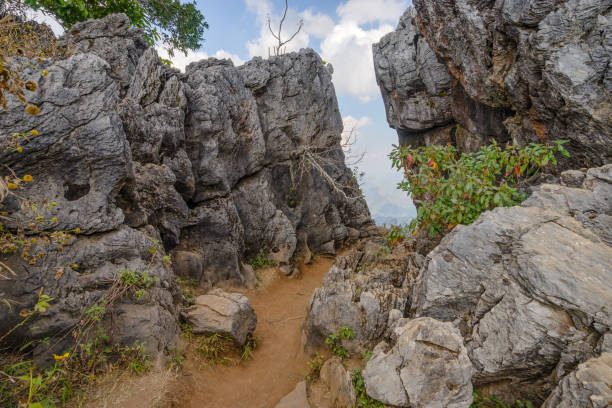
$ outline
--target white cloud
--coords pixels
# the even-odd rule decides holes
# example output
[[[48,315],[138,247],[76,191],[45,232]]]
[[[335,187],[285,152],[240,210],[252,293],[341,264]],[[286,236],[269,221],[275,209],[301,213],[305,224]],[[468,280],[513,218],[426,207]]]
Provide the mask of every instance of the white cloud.
[[[303,20],[304,24],[303,29],[306,33],[313,36],[314,38],[321,39],[325,38],[333,29],[335,24],[331,17],[325,14],[321,13],[313,14],[312,10],[308,9],[299,14]]]
[[[344,133],[352,131],[358,132],[359,129],[363,127],[371,124],[372,122],[371,117],[363,116],[358,119],[350,115],[347,116],[343,117],[343,121]]]
[[[39,23],[44,23],[48,25],[52,30],[56,36],[60,36],[64,33],[64,29],[57,19],[53,17],[43,13],[40,11],[35,11],[27,7],[26,12],[26,17],[31,20],[33,20]]]
[[[365,30],[351,20],[336,25],[333,30],[324,40],[321,45],[322,56],[326,61],[331,62],[334,68],[333,81],[337,92],[342,95],[347,94],[357,97],[361,102],[365,103],[378,95],[379,91],[375,78],[371,45],[376,42],[384,35],[393,30],[393,26],[386,24],[374,29]]]
[[[230,53],[224,50],[217,50],[214,54],[210,55],[204,52],[199,51],[197,52],[190,52],[186,55],[179,51],[175,51],[173,57],[170,57],[166,49],[159,47],[155,50],[157,50],[159,56],[172,61],[172,66],[184,72],[187,65],[193,62],[195,62],[212,57],[219,59],[231,59],[235,66],[243,65],[246,62],[238,56]]]
[[[342,21],[350,21],[361,24],[377,22],[382,23],[391,23],[396,24],[402,14],[408,6],[408,2],[401,0],[350,0],[339,5],[336,11]]]
[[[294,31],[301,19],[304,24],[301,31],[287,46],[286,52],[295,51],[308,46],[316,46],[311,40],[318,40],[323,59],[331,63],[334,68],[333,82],[339,95],[350,95],[365,103],[378,96],[379,91],[375,78],[371,47],[372,43],[379,41],[382,36],[393,30],[399,18],[409,3],[404,0],[349,0],[339,5],[336,11],[339,22],[335,23],[329,15],[313,12],[312,8],[299,12],[290,8],[283,26],[283,38],[288,38]],[[256,18],[260,28],[258,37],[245,44],[250,57],[258,56],[267,57],[271,53],[276,42],[268,28],[268,17],[271,18],[273,29],[279,25],[281,9],[276,13],[270,0],[245,0],[247,7],[256,14]]]

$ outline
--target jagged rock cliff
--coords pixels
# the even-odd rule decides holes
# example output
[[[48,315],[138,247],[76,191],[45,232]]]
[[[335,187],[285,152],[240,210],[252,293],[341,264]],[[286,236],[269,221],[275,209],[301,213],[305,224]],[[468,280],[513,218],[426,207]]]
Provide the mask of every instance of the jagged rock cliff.
[[[341,185],[349,185],[353,176],[345,164],[340,144],[342,124],[329,71],[312,49],[264,60],[258,58],[238,68],[229,61],[212,59],[191,64],[183,74],[162,64],[153,49],[148,49],[140,30],[131,28],[126,15],[113,15],[104,19],[77,24],[59,40],[68,57],[62,60],[14,61],[23,68],[22,77],[38,82],[38,90],[26,94],[30,102],[40,107],[40,115],[26,115],[20,102],[11,98],[8,111],[0,111],[0,135],[35,130],[40,134],[23,145],[23,152],[0,150],[0,161],[19,175],[31,174],[35,180],[19,192],[24,199],[58,203],[43,213],[45,231],[79,230],[75,239],[61,245],[40,240],[31,251],[47,254],[31,266],[14,257],[4,260],[19,276],[0,281],[0,295],[19,307],[0,310],[0,332],[5,332],[19,320],[19,310],[32,307],[40,288],[54,299],[49,311],[27,328],[15,333],[14,343],[23,338],[59,337],[51,351],[62,351],[70,341],[68,333],[89,306],[98,301],[122,269],[145,270],[158,279],[143,300],[125,296],[109,324],[115,340],[128,345],[137,340],[145,341],[151,351],[161,351],[176,335],[177,306],[180,298],[174,275],[189,277],[206,287],[222,282],[250,285],[254,280],[253,270],[245,264],[246,257],[264,250],[279,262],[286,264],[300,247],[330,250],[350,237],[366,236],[374,226],[363,198],[351,198],[331,187],[313,167],[294,168],[306,151],[323,159],[322,168]],[[160,249],[173,254],[174,264],[170,267],[148,251],[158,240]],[[5,211],[27,223],[28,215],[19,214],[18,201],[10,198],[3,203]],[[43,344],[35,351],[51,355]]]
[[[416,146],[451,143],[464,152],[472,152],[491,140],[523,144],[569,138],[570,160],[564,160],[559,180],[526,189],[530,196],[519,206],[484,212],[474,224],[456,226],[424,259],[416,250],[419,238],[411,237],[388,255],[374,255],[382,242],[371,241],[336,262],[312,298],[305,328],[308,345],[320,345],[325,337],[347,324],[354,329],[355,338],[346,345],[352,350],[374,349],[363,374],[367,393],[386,403],[402,407],[443,406],[470,407],[472,385],[483,394],[493,394],[510,405],[521,399],[543,407],[600,407],[612,405],[610,353],[612,334],[612,127],[610,64],[612,57],[610,1],[510,1],[416,0],[401,18],[397,29],[373,45],[374,63],[390,126],[397,130],[400,143]]]
[[[509,403],[520,399],[555,407],[555,400],[571,401],[579,395],[588,395],[605,404],[558,406],[605,406],[612,401],[610,390],[600,385],[603,378],[610,378],[612,370],[603,354],[610,352],[612,335],[612,164],[586,171],[568,171],[561,174],[562,184],[544,184],[537,187],[522,205],[485,212],[474,224],[455,227],[425,259],[414,251],[414,242],[409,241],[387,255],[376,255],[378,247],[371,238],[367,245],[339,258],[326,276],[323,286],[313,293],[306,328],[307,345],[320,346],[326,336],[344,326],[352,327],[356,338],[345,344],[352,352],[374,348],[374,356],[364,373],[368,393],[394,405],[412,407],[424,395],[433,395],[417,386],[402,384],[397,373],[405,369],[408,357],[413,363],[411,370],[433,382],[449,385],[435,389],[440,393],[436,398],[460,401],[454,406],[469,407],[470,403],[458,389],[457,372],[452,369],[457,349],[442,343],[433,343],[423,335],[416,339],[432,348],[434,354],[445,348],[453,352],[439,355],[448,362],[447,370],[431,370],[427,350],[415,351],[397,350],[397,334],[411,319],[426,318],[452,323],[461,337],[472,366],[471,381],[482,393],[496,395]],[[440,324],[431,323],[431,333]]]
[[[521,143],[568,139],[572,157],[566,165],[574,167],[590,167],[609,163],[612,159],[612,103],[610,97],[612,86],[610,63],[612,48],[611,1],[525,1],[483,2],[415,0],[416,10],[409,8],[401,19],[396,31],[387,35],[373,46],[376,75],[384,98],[390,125],[398,131],[401,142],[418,145],[451,141],[463,150],[471,151],[491,139]]]

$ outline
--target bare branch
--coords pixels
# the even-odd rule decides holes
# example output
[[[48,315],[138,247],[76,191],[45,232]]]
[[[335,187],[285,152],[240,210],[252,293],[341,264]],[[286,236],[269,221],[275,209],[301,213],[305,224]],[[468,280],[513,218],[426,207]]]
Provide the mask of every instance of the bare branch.
[[[277,45],[273,46],[273,55],[278,56],[284,54],[286,51],[286,47],[282,48],[287,44],[294,39],[301,30],[303,26],[303,20],[299,21],[297,30],[290,36],[287,40],[283,41],[282,36],[282,28],[287,16],[289,6],[288,5],[288,0],[285,0],[285,7],[281,18],[279,24],[277,33],[272,29],[270,16],[268,16],[268,26],[269,30],[273,37],[277,41]],[[270,50],[268,50],[269,56],[271,55]]]

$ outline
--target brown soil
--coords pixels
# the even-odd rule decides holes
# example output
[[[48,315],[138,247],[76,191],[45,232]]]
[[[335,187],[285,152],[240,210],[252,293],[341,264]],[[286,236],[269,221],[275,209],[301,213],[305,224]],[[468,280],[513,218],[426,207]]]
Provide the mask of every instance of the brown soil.
[[[281,398],[293,390],[298,382],[304,380],[309,371],[309,357],[303,352],[302,337],[302,328],[308,304],[315,288],[320,287],[324,276],[334,262],[332,258],[319,257],[311,265],[301,265],[302,279],[286,278],[276,267],[259,271],[261,279],[260,287],[252,290],[233,288],[226,290],[242,292],[249,298],[258,318],[255,334],[261,341],[252,360],[241,361],[238,354],[229,355],[235,363],[225,366],[206,363],[198,352],[189,352],[190,347],[186,347],[187,357],[180,372],[173,369],[154,370],[143,376],[135,377],[127,373],[111,373],[88,389],[82,397],[87,401],[79,403],[73,405],[91,408],[273,408]]]
[[[258,323],[255,335],[262,340],[255,352],[254,359],[231,366],[217,366],[204,365],[193,356],[186,360],[183,371],[173,383],[172,390],[165,396],[172,407],[190,408],[222,407],[241,408],[263,408],[274,407],[281,398],[293,390],[298,382],[303,381],[309,369],[308,365],[309,357],[303,352],[302,337],[302,329],[307,307],[314,289],[321,286],[323,278],[333,263],[332,258],[319,258],[310,265],[301,266],[302,279],[285,278],[277,269],[262,270],[262,286],[246,293],[258,317]]]

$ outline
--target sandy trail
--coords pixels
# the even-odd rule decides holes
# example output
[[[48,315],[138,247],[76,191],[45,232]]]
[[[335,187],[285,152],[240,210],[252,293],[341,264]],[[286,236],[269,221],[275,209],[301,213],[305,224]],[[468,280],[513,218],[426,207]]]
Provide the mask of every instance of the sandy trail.
[[[262,340],[256,351],[254,359],[234,366],[204,366],[191,358],[186,361],[184,370],[175,383],[180,385],[178,389],[171,392],[175,401],[172,405],[176,407],[195,408],[272,408],[285,395],[294,389],[296,384],[303,380],[308,370],[308,356],[303,352],[301,338],[306,309],[314,289],[321,286],[323,278],[333,263],[333,259],[319,257],[310,265],[302,266],[302,279],[288,279],[275,269],[266,272],[263,287],[245,293],[252,305],[258,318],[258,323],[255,333]]]

